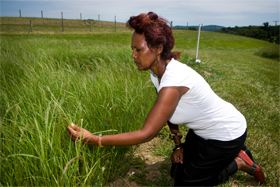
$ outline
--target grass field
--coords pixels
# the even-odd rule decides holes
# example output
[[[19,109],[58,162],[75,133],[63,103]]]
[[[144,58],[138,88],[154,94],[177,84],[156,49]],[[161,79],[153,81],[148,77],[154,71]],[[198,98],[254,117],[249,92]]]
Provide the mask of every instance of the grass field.
[[[22,20],[6,20],[1,17],[1,33],[0,98],[1,106],[0,110],[1,144],[0,160],[1,168],[1,186],[105,186],[110,182],[124,176],[132,164],[133,150],[138,146],[122,147],[109,147],[99,148],[71,142],[67,135],[66,125],[70,121],[85,127],[93,133],[111,134],[131,131],[140,129],[157,96],[149,79],[149,72],[139,72],[131,57],[130,39],[132,31],[125,29],[122,23],[116,33],[112,26],[97,25],[91,32],[81,30],[85,27],[73,23],[72,28],[77,26],[78,30],[55,31],[47,26],[40,26],[44,29],[32,32],[28,31],[28,20],[21,26],[14,26]],[[255,55],[256,52],[265,47],[279,47],[278,45],[259,40],[232,35],[208,32],[202,32],[198,56],[203,63],[194,63],[197,32],[193,31],[174,30],[176,42],[175,49],[183,52],[180,61],[187,64],[204,76],[215,92],[221,97],[236,106],[246,117],[248,125],[248,136],[246,142],[247,147],[252,151],[254,158],[262,167],[266,178],[265,186],[279,186],[279,65],[279,61]],[[163,145],[151,151],[168,159],[171,152],[172,142],[168,140],[168,132],[165,127],[160,133],[159,137],[168,141],[168,145]],[[250,185],[253,178],[242,172],[237,172],[233,177],[233,181],[226,182],[219,186],[231,186],[235,184],[242,186]],[[159,185],[159,183],[145,182],[145,180],[140,184],[151,186]],[[170,185],[170,181],[166,181],[162,186]]]

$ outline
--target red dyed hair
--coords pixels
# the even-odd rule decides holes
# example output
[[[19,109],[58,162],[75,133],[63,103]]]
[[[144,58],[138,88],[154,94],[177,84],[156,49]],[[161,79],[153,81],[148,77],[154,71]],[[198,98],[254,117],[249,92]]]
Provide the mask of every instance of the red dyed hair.
[[[140,34],[144,33],[145,39],[149,48],[156,48],[161,45],[163,46],[163,50],[161,54],[160,55],[161,59],[165,60],[169,59],[170,60],[172,58],[179,59],[180,57],[181,52],[170,52],[173,48],[175,43],[174,38],[171,27],[169,26],[169,22],[163,18],[159,17],[158,16],[157,14],[153,12],[149,12],[148,14],[143,13],[137,16],[133,16],[128,20],[126,24],[128,28],[130,28],[134,29],[136,33]]]

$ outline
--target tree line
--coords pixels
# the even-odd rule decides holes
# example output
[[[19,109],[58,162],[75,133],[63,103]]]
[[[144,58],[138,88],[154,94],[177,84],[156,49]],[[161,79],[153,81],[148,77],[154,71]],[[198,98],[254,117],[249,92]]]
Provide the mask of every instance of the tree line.
[[[280,25],[272,26],[268,24],[270,23],[266,22],[261,26],[250,26],[252,25],[245,27],[227,27],[223,28],[217,32],[239,35],[243,36],[250,37],[263,40],[270,42],[279,44],[279,37],[280,33],[279,31]]]

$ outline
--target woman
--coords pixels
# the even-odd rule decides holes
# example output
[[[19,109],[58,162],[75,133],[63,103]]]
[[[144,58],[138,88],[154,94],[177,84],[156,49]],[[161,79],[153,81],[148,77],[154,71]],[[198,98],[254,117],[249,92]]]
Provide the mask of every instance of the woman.
[[[123,146],[143,143],[152,140],[167,122],[169,125],[175,145],[171,157],[173,162],[171,170],[175,180],[175,186],[216,185],[224,181],[237,170],[241,170],[252,174],[261,184],[264,183],[264,176],[259,166],[253,161],[251,153],[244,144],[246,137],[246,121],[242,114],[232,105],[219,98],[211,89],[207,82],[197,73],[189,67],[177,61],[180,56],[180,52],[171,52],[174,45],[174,38],[172,32],[165,19],[158,17],[154,12],[131,17],[127,22],[127,26],[135,30],[131,39],[132,57],[139,70],[150,70],[151,79],[158,93],[157,99],[149,113],[141,130],[114,135],[98,136],[93,135],[88,131],[72,124],[73,129],[68,126],[69,135],[74,142],[77,138],[81,138],[83,142],[92,145],[107,146],[118,145]],[[177,124],[185,124],[190,129],[186,137],[185,143],[181,145],[179,129]]]

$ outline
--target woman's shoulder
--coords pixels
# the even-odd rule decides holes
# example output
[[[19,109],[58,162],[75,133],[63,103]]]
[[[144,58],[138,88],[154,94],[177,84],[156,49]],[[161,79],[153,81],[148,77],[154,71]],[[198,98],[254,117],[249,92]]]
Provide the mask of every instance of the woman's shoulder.
[[[186,86],[189,88],[190,88],[195,84],[196,80],[195,72],[188,66],[174,59],[170,61],[166,68],[166,70],[161,80],[161,84],[160,85],[161,87],[176,86]]]
[[[168,64],[166,65],[169,66],[179,66],[186,65],[181,62],[173,58],[172,58]]]
[[[171,75],[178,77],[178,75],[183,74],[180,76],[186,75],[184,76],[189,75],[194,71],[194,70],[185,64],[178,61],[174,59],[172,59],[168,64],[166,68],[166,75],[173,76]]]

